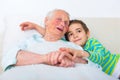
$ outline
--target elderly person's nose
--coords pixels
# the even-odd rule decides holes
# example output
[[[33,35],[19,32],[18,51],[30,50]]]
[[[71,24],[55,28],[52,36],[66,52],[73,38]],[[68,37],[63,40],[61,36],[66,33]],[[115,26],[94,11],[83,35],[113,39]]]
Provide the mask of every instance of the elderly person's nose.
[[[63,26],[65,26],[65,22],[63,21],[62,21],[59,23]]]

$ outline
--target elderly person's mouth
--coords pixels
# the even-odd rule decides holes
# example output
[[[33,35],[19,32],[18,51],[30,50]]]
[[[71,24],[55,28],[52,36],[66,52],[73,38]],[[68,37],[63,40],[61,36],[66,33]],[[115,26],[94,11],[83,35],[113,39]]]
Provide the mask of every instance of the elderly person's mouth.
[[[57,27],[58,30],[62,32],[63,32],[63,29],[59,27]]]

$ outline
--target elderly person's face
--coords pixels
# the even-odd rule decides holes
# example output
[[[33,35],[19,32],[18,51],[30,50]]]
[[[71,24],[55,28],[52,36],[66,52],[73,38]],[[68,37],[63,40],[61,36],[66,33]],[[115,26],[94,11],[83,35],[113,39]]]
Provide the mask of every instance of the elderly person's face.
[[[52,16],[50,18],[46,18],[45,25],[46,25],[46,29],[47,33],[59,36],[60,37],[62,37],[67,31],[68,30],[69,18],[68,14],[63,11],[57,11],[55,12],[54,12]]]

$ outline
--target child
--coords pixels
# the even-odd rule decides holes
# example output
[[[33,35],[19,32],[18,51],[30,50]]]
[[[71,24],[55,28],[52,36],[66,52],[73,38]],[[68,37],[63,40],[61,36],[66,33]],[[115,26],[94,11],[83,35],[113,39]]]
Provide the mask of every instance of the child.
[[[103,71],[109,75],[112,75],[117,78],[120,78],[120,54],[111,54],[111,52],[104,47],[99,41],[94,38],[89,38],[90,36],[90,32],[85,23],[80,20],[71,20],[70,22],[68,31],[65,36],[66,40],[73,42],[78,45],[82,46],[84,50],[85,51],[76,50],[68,48],[62,48],[59,50],[63,50],[69,52],[73,55],[73,60],[76,57],[86,57],[91,61],[98,64],[102,67],[102,71]],[[31,24],[32,27],[27,29],[35,29],[40,33],[43,35],[44,35],[44,29],[40,27],[38,29],[38,24],[36,28],[36,24],[32,23],[28,23]],[[22,27],[22,30],[24,30],[28,27]],[[22,23],[21,27],[23,25]]]
[[[85,51],[86,52],[81,52],[76,50],[64,48],[68,51],[72,53],[76,53],[75,55],[77,56],[88,57],[88,59],[95,63],[99,64],[102,68],[102,72],[103,71],[108,74],[111,75],[112,75],[118,78],[120,75],[120,54],[111,54],[111,52],[104,47],[99,41],[94,38],[89,38],[90,34],[90,32],[85,23],[79,20],[71,20],[69,25],[69,29],[65,36],[66,38],[66,40],[70,41],[82,46]]]

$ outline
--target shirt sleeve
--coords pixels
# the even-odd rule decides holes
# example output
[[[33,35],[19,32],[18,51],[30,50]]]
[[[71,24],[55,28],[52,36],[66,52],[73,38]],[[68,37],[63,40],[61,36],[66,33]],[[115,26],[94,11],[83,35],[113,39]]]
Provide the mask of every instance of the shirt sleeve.
[[[90,59],[92,62],[97,63],[100,65],[101,65],[102,61],[103,63],[104,57],[102,55],[96,52],[89,51],[87,52],[91,55],[87,58]]]
[[[12,65],[16,64],[17,60],[16,58],[18,51],[23,50],[27,48],[27,43],[28,45],[29,40],[25,40],[27,41],[22,41],[16,45],[12,48],[4,52],[3,53],[2,63],[2,67],[4,71],[9,69],[15,66]]]
[[[92,49],[88,49],[86,50],[90,55],[88,58],[93,62],[97,63],[97,64],[101,65],[104,60],[104,59],[107,54],[108,56],[110,52],[106,49],[105,48],[98,40],[94,39],[92,39],[90,43],[91,43],[90,46],[91,44],[90,48]]]

